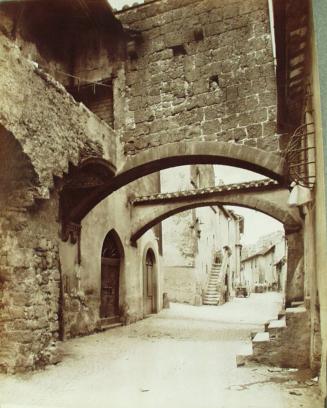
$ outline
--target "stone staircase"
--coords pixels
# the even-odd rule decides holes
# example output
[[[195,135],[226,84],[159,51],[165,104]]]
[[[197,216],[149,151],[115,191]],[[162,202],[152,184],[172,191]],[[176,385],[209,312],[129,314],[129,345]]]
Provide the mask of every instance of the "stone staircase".
[[[216,306],[219,302],[219,294],[218,289],[219,277],[221,270],[221,263],[213,263],[212,266],[208,283],[204,297],[203,302],[204,305],[214,305]]]
[[[255,362],[273,366],[295,368],[305,368],[309,367],[310,333],[310,323],[309,314],[303,303],[295,302],[292,306],[279,314],[278,319],[265,323],[265,332],[251,333],[252,343],[241,354],[237,355],[236,360],[237,366],[242,366],[249,362]]]

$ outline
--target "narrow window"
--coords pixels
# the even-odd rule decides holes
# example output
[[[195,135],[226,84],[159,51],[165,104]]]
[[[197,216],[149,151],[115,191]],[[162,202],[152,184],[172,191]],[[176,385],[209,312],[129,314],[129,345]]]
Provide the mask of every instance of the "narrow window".
[[[218,75],[214,75],[209,78],[209,84],[210,90],[214,90],[218,88],[219,86],[219,79]]]
[[[196,42],[202,41],[204,38],[203,30],[202,27],[198,27],[194,29],[194,38]]]

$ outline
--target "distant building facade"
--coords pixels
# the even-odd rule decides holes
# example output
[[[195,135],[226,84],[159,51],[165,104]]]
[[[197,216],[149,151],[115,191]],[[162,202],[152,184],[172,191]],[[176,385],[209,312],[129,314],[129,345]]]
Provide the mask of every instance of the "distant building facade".
[[[205,298],[211,272],[217,253],[224,253],[224,247],[229,247],[229,255],[225,273],[224,284],[227,298],[233,295],[234,282],[240,275],[240,237],[243,219],[235,213],[222,206],[212,206],[192,209],[175,215],[165,220],[162,225],[164,276],[164,291],[168,293],[170,300],[195,305],[202,305]],[[166,170],[161,172],[161,192],[175,191],[177,181],[179,190],[186,190],[194,188],[203,188],[214,185],[215,181],[213,166],[186,166],[173,170]]]
[[[246,246],[242,252],[241,269],[241,282],[249,287],[250,291],[255,291],[257,287],[261,286],[265,289],[284,291],[285,287],[287,266],[286,263],[286,256],[287,250],[284,232],[278,231],[276,232],[262,237],[258,240],[257,245],[246,248]]]

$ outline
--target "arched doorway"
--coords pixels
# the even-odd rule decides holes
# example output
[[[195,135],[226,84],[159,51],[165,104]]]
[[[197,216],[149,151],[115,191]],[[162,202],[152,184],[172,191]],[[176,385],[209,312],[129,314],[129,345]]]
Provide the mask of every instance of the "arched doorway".
[[[114,321],[119,319],[119,285],[120,271],[122,259],[122,251],[119,239],[116,233],[112,230],[106,235],[103,245],[101,255],[101,292],[100,315],[101,318],[108,318]]]
[[[156,311],[156,262],[155,255],[152,249],[147,249],[146,253],[143,270],[143,303],[144,315],[148,315]]]

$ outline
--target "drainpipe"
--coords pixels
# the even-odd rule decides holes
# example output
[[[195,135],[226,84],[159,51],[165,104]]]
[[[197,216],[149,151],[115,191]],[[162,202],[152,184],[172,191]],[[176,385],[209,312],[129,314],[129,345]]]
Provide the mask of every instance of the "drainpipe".
[[[271,36],[272,46],[273,57],[274,63],[274,68],[276,74],[277,59],[276,56],[276,49],[275,36],[274,19],[273,4],[273,0],[268,0],[269,15],[270,27]]]

